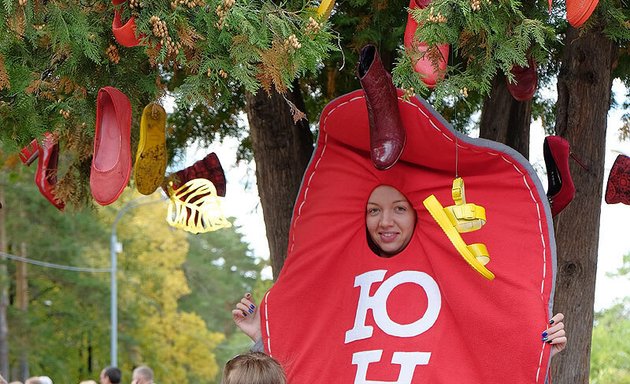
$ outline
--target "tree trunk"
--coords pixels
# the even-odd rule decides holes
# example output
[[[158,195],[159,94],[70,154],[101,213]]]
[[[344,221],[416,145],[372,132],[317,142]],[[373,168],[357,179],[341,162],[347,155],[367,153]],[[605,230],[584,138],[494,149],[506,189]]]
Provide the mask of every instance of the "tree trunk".
[[[490,95],[484,101],[481,117],[480,126],[480,137],[503,143],[513,148],[527,158],[529,158],[529,142],[531,118],[531,101],[521,102],[515,100],[507,89],[506,80],[503,74],[498,74],[494,79]]]
[[[260,90],[254,95],[246,94],[246,107],[256,167],[256,178],[263,211],[267,238],[269,243],[271,263],[274,279],[278,276],[285,260],[288,243],[288,235],[293,208],[304,172],[309,162],[313,149],[313,138],[309,128],[308,122],[304,119],[295,124],[289,106],[282,96],[275,91],[269,96],[264,90]],[[306,110],[297,80],[293,91],[285,96],[302,111]]]
[[[569,341],[567,349],[553,360],[552,371],[555,384],[577,384],[589,382],[590,347],[593,322],[594,299],[603,181],[607,116],[610,105],[612,80],[611,73],[616,60],[617,48],[602,32],[601,25],[584,32],[569,27],[565,39],[564,54],[558,78],[558,96],[556,126],[556,133],[568,140],[572,147],[572,151],[590,170],[581,169],[575,162],[571,161],[571,173],[576,189],[575,200],[554,220],[558,259],[558,269],[554,311],[566,314],[565,323]]]
[[[8,356],[9,352],[8,329],[7,313],[9,304],[8,293],[9,280],[8,276],[5,256],[3,254],[0,258],[0,374],[4,377],[9,377],[9,361]],[[4,209],[5,204],[4,185],[0,184],[0,252],[6,253],[8,249],[5,226],[6,225]]]

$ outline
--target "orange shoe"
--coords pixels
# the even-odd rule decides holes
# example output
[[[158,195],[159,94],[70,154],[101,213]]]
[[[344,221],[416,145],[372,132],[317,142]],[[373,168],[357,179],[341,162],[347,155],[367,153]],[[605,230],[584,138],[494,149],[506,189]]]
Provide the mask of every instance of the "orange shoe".
[[[567,16],[567,20],[573,27],[577,28],[583,25],[588,19],[594,11],[598,4],[598,0],[566,0]]]
[[[422,76],[422,81],[430,88],[434,88],[438,80],[442,80],[445,74],[449,55],[449,44],[442,44],[437,46],[437,53],[439,57],[437,61],[437,70],[434,66],[430,56],[432,52],[427,53],[429,46],[424,42],[415,41],[414,36],[418,26],[416,21],[411,14],[408,14],[407,22],[404,37],[404,45],[414,61],[414,71],[418,73]],[[430,0],[410,0],[409,9],[424,9],[429,5]]]
[[[127,96],[116,88],[107,86],[99,90],[97,98],[96,124],[94,146],[90,177],[90,184],[92,196],[97,203],[104,206],[113,203],[120,195],[128,183],[131,171],[130,131],[131,127],[131,105]]]

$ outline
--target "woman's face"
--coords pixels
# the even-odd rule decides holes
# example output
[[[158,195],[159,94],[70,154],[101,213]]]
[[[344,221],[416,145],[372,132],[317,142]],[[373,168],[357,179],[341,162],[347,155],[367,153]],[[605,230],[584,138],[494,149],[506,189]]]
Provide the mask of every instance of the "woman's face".
[[[382,251],[386,255],[395,255],[401,251],[406,247],[410,240],[414,230],[416,219],[415,211],[404,195],[400,191],[390,186],[383,185],[376,187],[368,199],[366,217],[366,224],[368,232],[372,240]]]

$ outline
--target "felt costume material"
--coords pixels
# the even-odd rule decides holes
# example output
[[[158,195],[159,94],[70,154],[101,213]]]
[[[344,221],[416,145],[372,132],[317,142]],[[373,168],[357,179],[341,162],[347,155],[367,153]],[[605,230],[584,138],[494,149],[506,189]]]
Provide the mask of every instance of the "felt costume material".
[[[407,143],[399,161],[388,170],[378,171],[370,161],[368,114],[362,89],[333,100],[322,112],[317,146],[304,178],[294,209],[289,238],[288,255],[278,280],[260,303],[264,349],[283,364],[290,383],[398,383],[465,384],[545,383],[551,347],[540,340],[551,314],[555,271],[555,246],[550,209],[543,188],[531,165],[517,152],[501,144],[482,139],[472,139],[458,133],[421,99],[404,100],[402,90],[397,90],[400,114],[407,133]],[[411,241],[401,253],[390,258],[378,257],[368,246],[365,221],[367,199],[375,187],[382,184],[391,185],[405,194],[417,212],[417,223]],[[482,229],[461,235],[466,244],[485,243],[491,260],[486,266],[496,276],[492,281],[483,277],[466,263],[422,203],[431,194],[444,206],[453,205],[451,190],[457,162],[457,174],[465,180],[467,201],[485,207],[488,219]]]

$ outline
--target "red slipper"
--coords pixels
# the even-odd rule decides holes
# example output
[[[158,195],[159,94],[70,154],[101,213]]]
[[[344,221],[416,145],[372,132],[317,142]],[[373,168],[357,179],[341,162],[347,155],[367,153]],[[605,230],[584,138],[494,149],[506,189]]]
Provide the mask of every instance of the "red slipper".
[[[530,57],[528,60],[528,66],[526,67],[514,66],[510,71],[514,76],[515,83],[507,82],[507,77],[506,80],[508,90],[516,101],[524,101],[531,100],[537,88],[537,80],[538,80],[535,60]]]
[[[94,144],[94,152],[91,169],[90,180],[91,193],[96,202],[102,205],[108,205],[115,201],[120,195],[129,181],[131,166],[130,132],[131,126],[131,105],[127,96],[117,89],[109,86],[100,89],[97,98],[96,125]]]
[[[619,155],[616,159],[611,169],[607,183],[605,198],[606,203],[610,204],[622,203],[630,206],[630,157],[623,155]]]
[[[434,88],[439,80],[443,79],[445,74],[449,55],[449,44],[442,44],[437,46],[437,53],[439,57],[437,61],[438,67],[434,67],[433,62],[430,57],[431,53],[427,52],[429,49],[428,43],[416,41],[414,37],[418,24],[411,14],[408,14],[407,22],[404,37],[404,45],[406,49],[412,56],[414,71],[418,73],[422,76],[422,81],[430,88]],[[409,9],[424,9],[429,5],[430,0],[410,0]]]
[[[119,10],[115,10],[113,23],[112,24],[112,31],[117,42],[123,46],[128,47],[134,47],[140,44],[140,39],[135,36],[136,28],[135,17],[130,17],[128,21],[123,25],[121,19],[121,14]]]

